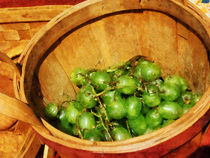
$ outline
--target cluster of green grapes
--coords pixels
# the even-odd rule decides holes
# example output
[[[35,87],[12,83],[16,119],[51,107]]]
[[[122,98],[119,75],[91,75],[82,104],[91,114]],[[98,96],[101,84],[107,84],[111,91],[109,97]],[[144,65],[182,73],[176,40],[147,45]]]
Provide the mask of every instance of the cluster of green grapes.
[[[51,103],[46,106],[45,112],[48,119],[53,122],[58,129],[68,134],[92,141],[118,141],[152,132],[171,123],[180,117],[190,109],[200,99],[201,95],[195,94],[188,89],[188,85],[185,79],[177,75],[171,75],[167,76],[163,79],[161,76],[161,68],[155,63],[145,59],[144,57],[136,56],[128,61],[116,66],[112,66],[105,69],[97,70],[94,69],[88,70],[81,68],[74,69],[71,74],[71,80],[79,89],[75,100],[66,101],[65,106]]]

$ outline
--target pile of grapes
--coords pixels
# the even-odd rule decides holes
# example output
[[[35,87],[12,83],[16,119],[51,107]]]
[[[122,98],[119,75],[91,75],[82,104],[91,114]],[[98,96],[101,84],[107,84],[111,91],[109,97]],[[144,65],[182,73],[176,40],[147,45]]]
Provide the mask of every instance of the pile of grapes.
[[[85,139],[93,141],[118,141],[141,135],[146,134],[163,127],[171,123],[180,117],[190,109],[200,99],[201,95],[192,93],[188,88],[188,85],[185,79],[177,75],[171,75],[167,76],[163,79],[161,76],[161,68],[156,64],[140,56],[136,56],[128,61],[116,66],[112,66],[105,69],[97,70],[94,69],[88,70],[81,68],[77,68],[73,70],[70,77],[72,82],[78,87],[80,88],[77,94],[76,100],[65,101],[65,104],[57,105],[55,103],[51,103],[46,106],[45,111],[47,118],[60,130],[68,134]]]

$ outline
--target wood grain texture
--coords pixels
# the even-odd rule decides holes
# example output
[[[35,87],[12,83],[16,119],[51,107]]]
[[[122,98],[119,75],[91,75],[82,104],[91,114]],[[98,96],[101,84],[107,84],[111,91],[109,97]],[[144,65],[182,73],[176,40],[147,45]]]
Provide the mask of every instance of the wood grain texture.
[[[0,67],[0,75],[1,73],[0,77],[1,81],[1,87],[0,85],[1,92],[12,97],[14,97],[15,96],[13,91],[12,76],[17,72],[19,77],[20,77],[20,73],[19,75],[18,70],[13,61],[6,55],[0,52],[0,62],[1,60]],[[0,114],[0,130],[5,130],[11,127],[17,120],[13,118],[9,117],[8,116],[4,114]],[[7,105],[8,104],[4,102],[2,103],[1,103],[3,107],[6,107]]]
[[[0,19],[0,23],[6,23],[19,22],[23,22],[44,21],[48,21],[60,13],[64,10],[71,7],[71,5],[50,5],[46,6],[42,6],[26,7],[6,8],[0,8],[0,12],[1,16]]]
[[[190,141],[171,152],[164,156],[162,157],[165,158],[181,158],[190,156],[190,155],[197,150],[200,145],[200,143],[202,134],[200,131],[200,133],[190,140]]]
[[[41,145],[39,138],[35,134],[32,130],[31,126],[27,124],[23,123],[5,115],[1,114],[0,117],[1,122],[0,125],[0,139],[1,137],[0,146],[0,157],[7,158],[11,158],[16,156],[21,157],[35,157]],[[21,54],[24,48],[32,37],[46,22],[41,22],[37,19],[38,21],[31,22],[29,16],[26,22],[21,22],[20,24],[19,18],[15,18],[16,14],[18,16],[23,13],[29,12],[30,8],[25,9],[23,8],[18,8],[16,11],[11,9],[1,9],[0,13],[4,10],[4,15],[7,14],[10,16],[6,18],[1,17],[0,28],[0,51],[8,55],[10,58],[15,57]],[[8,64],[4,62],[0,62],[0,80],[1,78],[0,87],[0,91],[5,94],[9,95],[11,97],[15,97],[13,86],[13,68]],[[50,13],[50,7],[44,7],[46,8],[42,11]],[[13,129],[10,128],[14,124]],[[11,21],[13,23],[7,23]],[[37,7],[37,11],[39,10]],[[14,126],[15,121],[16,123]]]
[[[1,51],[9,55],[9,57],[14,57],[12,56],[20,55],[25,46],[27,45],[30,40],[39,29],[55,16],[64,10],[71,7],[71,5],[61,5],[51,6],[46,6],[27,7],[9,8],[0,8],[0,12],[2,16],[0,18],[0,51]]]
[[[24,48],[27,44],[34,34],[36,32],[47,22],[42,22],[38,21],[41,20],[37,18],[38,22],[31,22],[29,17],[27,23],[25,22],[23,23],[19,23],[18,18],[13,18],[17,15],[18,16],[18,9],[22,14],[25,10],[25,13],[30,11],[30,9],[34,9],[29,7],[30,8],[21,8],[11,9],[13,8],[7,9],[1,9],[1,11],[4,10],[4,12],[11,16],[5,19],[2,19],[0,26],[0,51],[2,51],[10,57],[12,58],[13,57],[21,54]],[[2,63],[1,61],[0,66],[0,74],[4,76],[8,76],[11,81],[13,78],[13,69],[6,63]],[[51,13],[49,12],[53,9],[59,8],[59,6],[57,7],[50,7],[44,6],[46,7],[41,7],[41,11],[46,12]],[[1,119],[6,121],[2,121],[5,125],[7,120],[8,126],[7,124],[8,128],[10,125],[9,120],[13,120],[14,119],[5,119],[8,117],[2,116]],[[37,12],[39,9],[39,7],[36,7]],[[2,82],[4,85],[5,81],[4,83],[5,79]],[[12,23],[6,23],[8,22],[14,22]],[[13,121],[10,123],[15,122]]]
[[[23,157],[26,156],[25,158],[30,155],[30,157],[35,157],[41,145],[40,140],[36,135],[36,137],[32,136],[35,134],[30,125],[27,124],[19,121],[17,123],[17,120],[12,118],[5,115],[0,114],[0,157],[3,158]],[[0,92],[5,94],[11,97],[15,97],[14,93],[12,80],[8,74],[4,72],[0,76],[0,81],[1,79],[0,86]],[[1,63],[2,66],[6,63]],[[13,72],[12,68],[11,71]],[[7,106],[6,103],[5,106]]]
[[[8,96],[14,97],[13,86],[12,81],[6,74],[4,75],[0,75],[0,91],[5,94],[10,95]],[[17,120],[12,118],[5,116],[7,115],[0,114],[0,131],[3,130],[10,128],[16,121]]]
[[[0,51],[5,53],[6,54],[10,57],[13,57],[21,54],[24,48],[28,43],[30,40],[39,29],[47,23],[45,22],[24,22],[18,23],[18,21],[15,21],[17,22],[6,24],[8,23],[1,23],[0,26]]]
[[[160,64],[165,71],[163,74],[175,74],[178,66],[177,63],[176,28],[176,21],[168,16],[164,14],[151,11],[144,11],[143,13],[137,12],[133,12],[120,14],[106,17],[102,20],[86,25],[78,30],[76,30],[63,40],[56,48],[54,52],[60,62],[63,66],[68,75],[75,67],[92,68],[98,68],[105,67],[118,64],[129,59],[133,56],[138,55],[150,56],[156,63]],[[170,61],[175,63],[171,63],[169,68],[167,63]],[[167,62],[160,62],[164,59]]]
[[[40,105],[38,99],[40,91],[36,87],[38,81],[35,75],[39,68],[40,60],[47,60],[46,53],[52,53],[56,59],[59,61],[60,65],[67,74],[70,73],[75,66],[91,67],[95,67],[99,68],[104,66],[118,63],[131,57],[135,54],[141,53],[145,55],[150,56],[163,67],[163,73],[167,74],[172,73],[180,73],[184,71],[183,75],[188,77],[194,89],[205,92],[201,100],[185,115],[170,125],[166,127],[149,134],[119,142],[91,142],[68,136],[58,132],[59,138],[48,134],[34,126],[34,128],[41,137],[43,141],[56,150],[74,157],[131,157],[145,156],[158,157],[183,144],[197,134],[209,119],[209,99],[210,89],[206,83],[208,80],[208,70],[204,65],[208,64],[207,53],[210,49],[208,44],[210,43],[209,36],[208,23],[206,24],[205,17],[200,17],[191,9],[187,7],[187,4],[172,0],[168,1],[152,0],[145,0],[141,1],[135,0],[118,0],[114,1],[108,0],[104,1],[98,0],[92,0],[76,6],[64,12],[55,18],[46,25],[40,31],[30,42],[27,46],[24,52],[25,60],[23,67],[23,73],[20,92],[23,97],[30,104],[38,110]],[[188,34],[190,42],[185,44],[179,37],[178,33]],[[53,133],[57,133],[46,121],[45,126]],[[46,66],[43,72],[53,72],[53,68]],[[193,67],[197,71],[201,69],[203,70],[191,75],[188,70],[192,70]],[[199,49],[202,53],[201,57],[196,53]],[[45,73],[38,77],[45,79]],[[178,31],[179,25],[185,28]],[[199,75],[203,77],[197,79]],[[67,137],[64,139],[59,139],[63,137]],[[187,60],[187,64],[183,63]]]
[[[4,8],[19,7],[38,6],[37,7],[45,5],[74,5],[83,1],[85,0],[55,0],[51,1],[47,0],[40,0],[36,1],[26,0],[21,0],[15,1],[15,4],[13,0],[1,0],[0,3],[0,8]]]
[[[51,102],[54,102],[58,104],[58,105],[63,103],[63,102],[68,100],[71,99],[75,99],[76,94],[75,93],[69,78],[69,75],[64,71],[54,54],[50,54],[47,58],[42,64],[39,71],[39,80],[41,88],[44,98],[45,103],[47,104]],[[44,78],[41,76],[45,76]]]
[[[125,13],[106,17],[101,20],[88,24],[81,28],[73,32],[67,37],[55,48],[54,53],[66,72],[66,73],[70,75],[72,70],[77,67],[90,68],[100,68],[118,64],[129,59],[133,56],[138,55],[150,56],[156,63],[160,65],[163,71],[162,73],[163,77],[170,74],[179,74],[188,80],[191,89],[200,93],[204,92],[204,89],[207,83],[206,83],[209,67],[206,49],[198,37],[181,23],[175,20],[169,16],[162,13],[158,13],[154,11],[142,11],[144,12]],[[205,71],[198,71],[202,69]]]
[[[189,86],[193,91],[197,91],[198,93],[202,93],[206,90],[206,85],[209,85],[210,83],[208,80],[208,72],[210,71],[208,58],[206,50],[204,46],[200,40],[195,34],[196,33],[192,32],[188,29],[179,23],[177,23],[177,44],[179,56],[178,55],[179,61],[178,59],[179,67],[179,71],[180,75],[186,78],[189,84]]]
[[[3,158],[11,158],[18,157],[25,158],[32,157],[32,158],[36,157],[37,153],[40,148],[41,144],[40,140],[29,125],[22,122],[18,121],[13,128],[10,128],[10,130],[0,131],[0,157]]]
[[[14,98],[8,96],[2,93],[0,93],[0,97],[1,103],[0,101],[1,107],[0,105],[1,114],[3,114],[9,117],[16,119],[18,118],[20,120],[24,122],[26,122],[32,125],[39,126],[41,126],[40,122],[36,116],[31,109],[32,108],[29,108],[27,104],[21,101]]]
[[[116,1],[108,3],[104,3],[97,1],[90,1],[90,3],[84,3],[85,10],[79,5],[71,11],[65,12],[51,21],[46,28],[41,30],[40,35],[33,39],[28,50],[32,54],[26,54],[26,60],[33,59],[34,63],[25,63],[25,73],[28,83],[24,82],[25,91],[30,91],[30,80],[32,80],[32,72],[27,70],[34,69],[41,56],[43,56],[47,50],[46,46],[53,48],[52,52],[56,57],[66,74],[70,74],[74,67],[95,68],[99,68],[110,65],[119,63],[128,59],[134,55],[139,54],[150,56],[163,67],[163,73],[167,74],[180,73],[181,68],[180,63],[184,65],[184,69],[190,69],[193,64],[193,60],[189,60],[189,64],[184,64],[180,59],[179,54],[185,54],[184,59],[189,57],[194,59],[194,50],[199,49],[204,54],[204,58],[200,58],[197,60],[204,60],[208,61],[206,53],[203,42],[198,42],[198,46],[194,46],[198,39],[196,34],[180,21],[164,13],[150,10],[129,10],[148,6],[149,2],[143,1],[141,6],[136,0],[129,3],[126,1]],[[186,115],[173,124],[165,131],[163,129],[147,135],[122,142],[90,142],[70,137],[72,136],[63,135],[54,129],[46,122],[44,122],[45,126],[58,137],[52,137],[43,133],[39,132],[44,140],[49,146],[72,156],[81,156],[88,155],[93,158],[96,152],[106,153],[105,156],[113,156],[117,157],[126,156],[134,157],[138,155],[144,155],[144,151],[152,156],[159,156],[168,152],[172,149],[182,144],[191,138],[196,135],[198,129],[202,127],[208,119],[205,116],[198,124],[195,120],[205,115],[208,110],[209,95],[209,89],[205,94],[206,97]],[[187,48],[182,52],[178,53],[181,49],[182,43],[178,41],[178,36],[177,32],[181,32],[188,34],[190,31],[190,37],[193,36],[191,41],[194,45],[189,42],[188,47],[193,50],[192,53],[187,53]],[[194,76],[203,75],[203,82],[206,78],[206,71],[204,67],[196,66],[196,62],[194,66],[204,69],[204,71]],[[191,85],[202,91],[207,88],[203,83],[200,88],[194,84]],[[178,24],[187,29],[178,31]],[[201,78],[197,81],[193,78],[189,78],[193,82],[201,82]],[[159,9],[155,4],[159,2],[155,1],[151,8],[155,7]],[[166,6],[173,5],[171,0]],[[87,15],[88,19],[84,19],[83,14]],[[128,152],[133,152],[129,154],[124,154]],[[104,10],[99,7],[103,6]],[[50,28],[49,31],[44,29]],[[58,35],[52,34],[56,32]],[[37,56],[33,55],[37,52]],[[182,75],[189,75],[188,73]],[[199,114],[194,115],[195,112]],[[113,155],[108,153],[115,153]],[[103,155],[98,154],[99,157]],[[39,76],[40,78],[45,76]]]

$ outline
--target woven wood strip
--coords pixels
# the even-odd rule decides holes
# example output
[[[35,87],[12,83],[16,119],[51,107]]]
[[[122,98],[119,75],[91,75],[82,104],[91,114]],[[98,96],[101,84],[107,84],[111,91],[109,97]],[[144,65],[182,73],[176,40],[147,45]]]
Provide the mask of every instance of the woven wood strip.
[[[55,16],[64,10],[72,6],[68,5],[57,5],[55,6],[46,6],[30,7],[8,8],[0,8],[0,51],[6,54],[10,57],[12,58],[12,57],[20,55],[22,51],[37,31],[44,25]],[[12,79],[13,75],[12,77],[11,68],[6,64],[2,64],[0,61],[0,75],[6,76]]]
[[[26,7],[8,8],[1,8],[0,11],[0,23],[23,22],[42,21],[48,21],[50,20],[64,10],[72,6],[70,5],[52,5],[50,6],[44,6]]]
[[[0,9],[0,51],[6,54],[11,58],[20,55],[25,47],[36,32],[44,25],[55,16],[70,6],[64,5],[62,6],[44,6],[36,7],[14,8],[8,8]],[[19,155],[18,157],[22,156],[29,157],[35,157],[40,147],[39,139],[34,138],[32,130],[31,132],[31,127],[22,122],[18,122],[12,129],[4,131],[0,131],[0,158],[11,158]],[[0,78],[1,80],[0,91],[9,95],[14,96],[12,88],[13,70],[8,64],[0,62]],[[2,114],[0,120],[5,119],[9,121],[9,118],[5,118]]]

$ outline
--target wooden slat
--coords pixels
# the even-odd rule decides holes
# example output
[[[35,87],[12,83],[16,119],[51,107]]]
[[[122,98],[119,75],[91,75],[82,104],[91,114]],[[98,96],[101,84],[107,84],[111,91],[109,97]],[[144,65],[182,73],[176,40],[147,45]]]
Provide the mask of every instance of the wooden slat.
[[[139,40],[139,45],[141,45],[141,49],[142,55],[151,57],[161,68],[162,70],[162,75],[163,77],[169,74],[175,74],[178,65],[177,64],[177,59],[176,38],[176,20],[167,15],[162,13],[160,13],[153,11],[144,11],[143,13],[145,18],[138,20],[139,25],[138,23],[139,29],[138,28]]]
[[[51,148],[50,148],[46,145],[44,145],[43,158],[55,158],[55,151]]]
[[[6,54],[10,57],[13,57],[21,54],[24,48],[28,43],[35,33],[50,20],[55,16],[70,6],[40,6],[34,7],[12,8],[8,8],[0,9],[0,51]],[[14,128],[9,131],[0,131],[0,157],[24,157],[35,157],[41,145],[39,138],[32,130],[28,124],[18,121]],[[13,86],[12,88],[13,71],[7,63],[0,62],[0,80],[1,78],[0,87],[0,91],[14,98]],[[1,122],[0,124],[1,128],[8,128],[17,121],[13,119],[1,114],[0,117]]]
[[[179,66],[179,74],[184,77],[188,81],[190,89],[197,92],[202,94],[207,87],[208,87],[207,81],[209,69],[209,63],[206,50],[204,46],[200,40],[195,34],[195,33],[191,31],[178,22],[177,23],[177,49],[179,54],[178,58]]]
[[[54,52],[59,61],[68,75],[70,75],[72,70],[76,67],[82,67],[86,69],[91,68],[103,68],[108,66],[115,65],[127,60],[136,55],[140,55],[149,56],[154,59],[154,61],[160,65],[163,70],[163,76],[176,73],[178,65],[176,37],[176,20],[164,14],[153,11],[145,11],[141,13],[131,12],[112,16],[108,16],[103,19],[90,24],[88,24],[73,32],[67,37],[56,47]],[[164,59],[165,62],[160,62]],[[170,61],[170,67],[168,64]]]
[[[8,8],[1,8],[0,11],[0,23],[5,23],[20,22],[24,22],[43,21],[48,21],[66,9],[71,7],[71,5],[51,5],[49,6],[44,6],[26,7]]]
[[[74,91],[68,75],[65,73],[62,67],[55,56],[53,55],[55,54],[50,54],[46,60],[43,63],[39,71],[39,79],[43,95],[44,95],[44,100],[46,103],[53,102],[60,104],[64,101],[66,101],[70,99],[75,99],[75,93]],[[46,76],[45,78],[41,77],[41,76],[45,75]]]
[[[197,147],[199,147],[202,135],[201,131],[199,134],[198,134],[185,144],[167,154],[168,155],[163,156],[163,158],[185,158],[189,156],[199,148]]]

